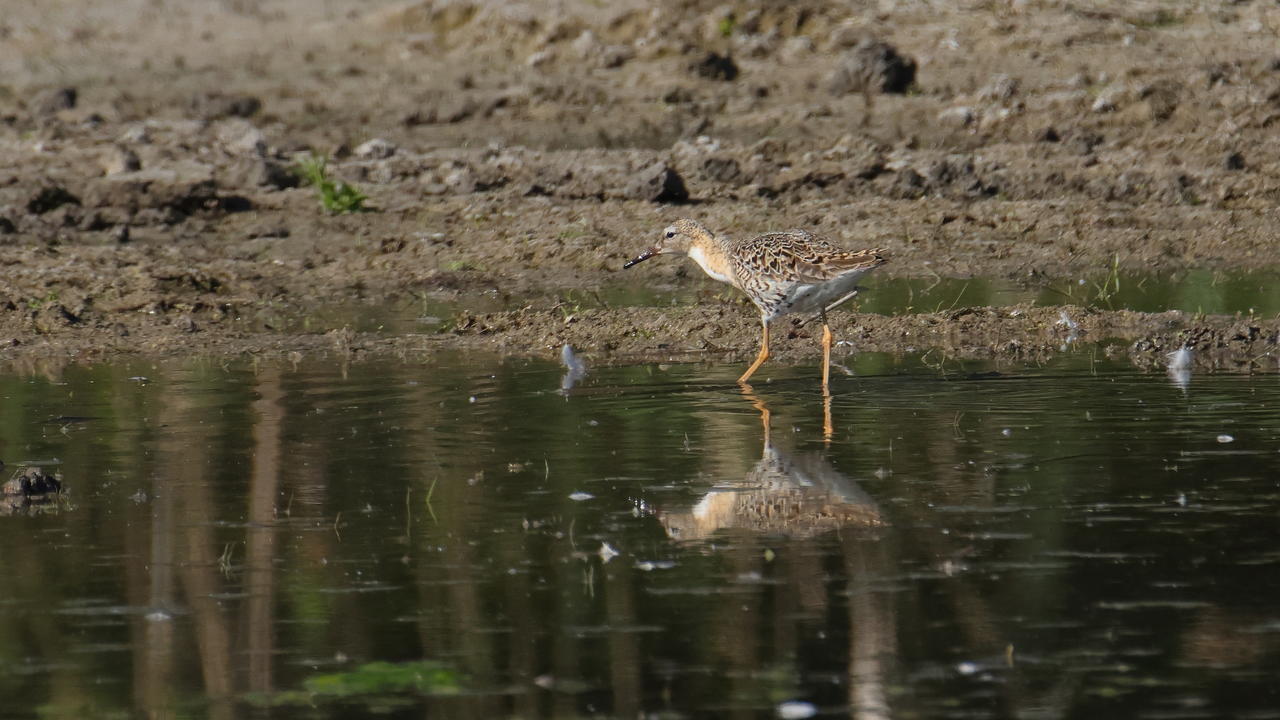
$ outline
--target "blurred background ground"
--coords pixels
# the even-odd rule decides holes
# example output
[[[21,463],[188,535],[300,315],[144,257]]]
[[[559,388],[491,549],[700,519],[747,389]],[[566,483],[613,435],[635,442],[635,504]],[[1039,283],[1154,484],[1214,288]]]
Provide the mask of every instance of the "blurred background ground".
[[[517,308],[540,298],[634,286],[684,288],[690,268],[671,261],[619,276],[620,266],[673,218],[688,215],[731,235],[804,225],[850,247],[883,246],[894,261],[877,273],[889,278],[996,278],[1033,287],[1121,270],[1169,275],[1204,269],[1227,273],[1273,265],[1278,146],[1271,137],[1280,113],[1280,7],[1265,2],[732,2],[422,1],[34,2],[7,3],[0,38],[0,342],[38,352],[307,349],[325,323],[285,324],[320,307],[436,300],[472,305],[480,295]],[[307,156],[328,157],[330,176],[359,188],[373,212],[333,215],[320,207],[315,188],[300,186],[296,163]],[[600,311],[582,342],[603,349],[634,333],[636,319]],[[859,83],[882,80],[893,56],[914,65],[914,82],[867,105]],[[718,295],[677,316],[662,332],[687,333],[720,311]],[[541,334],[525,351],[549,351],[556,341]],[[466,342],[464,328],[434,341]]]

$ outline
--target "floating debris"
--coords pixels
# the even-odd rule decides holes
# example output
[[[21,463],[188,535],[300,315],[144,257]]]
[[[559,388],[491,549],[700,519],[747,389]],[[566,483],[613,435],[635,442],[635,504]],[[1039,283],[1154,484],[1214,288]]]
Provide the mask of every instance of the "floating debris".
[[[601,560],[602,564],[607,564],[612,559],[620,555],[620,552],[615,548],[606,542],[602,542],[601,546],[597,553]]]
[[[1071,344],[1079,338],[1080,332],[1078,323],[1072,319],[1066,310],[1060,310],[1059,315],[1059,320],[1054,324],[1066,328],[1068,332],[1060,349],[1065,352]]]
[[[562,348],[561,359],[567,370],[561,381],[560,391],[566,395],[587,373],[586,365],[569,344],[565,344]]]
[[[1194,360],[1194,352],[1190,347],[1184,346],[1179,349],[1167,354],[1168,361],[1167,368],[1167,373],[1172,383],[1181,390],[1185,392],[1189,386],[1191,379],[1191,370]]]
[[[583,501],[593,499],[595,495],[585,492],[580,491],[571,493],[568,497],[572,500],[575,501]]]
[[[776,711],[777,717],[786,720],[804,720],[816,716],[818,712],[816,706],[812,703],[801,701],[786,701],[778,704]]]
[[[8,497],[20,497],[29,499],[37,497],[43,497],[62,493],[62,483],[59,476],[47,474],[40,466],[19,467],[11,479],[3,485],[2,494]]]
[[[1218,443],[1224,444],[1234,442],[1235,438],[1229,434],[1219,434],[1216,439]]]
[[[64,488],[60,475],[52,475],[46,472],[39,466],[20,466],[11,478],[0,487],[0,515],[4,515],[51,511],[60,508],[61,504],[53,502],[63,497]]]

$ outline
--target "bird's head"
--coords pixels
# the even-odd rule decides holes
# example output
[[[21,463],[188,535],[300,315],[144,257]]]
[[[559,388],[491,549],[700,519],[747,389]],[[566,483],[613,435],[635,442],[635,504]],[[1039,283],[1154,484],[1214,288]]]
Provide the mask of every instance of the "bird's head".
[[[624,269],[629,268],[656,255],[666,254],[687,255],[691,247],[696,244],[710,242],[711,234],[697,221],[690,219],[679,219],[663,230],[662,234],[656,243],[636,257],[625,264]]]

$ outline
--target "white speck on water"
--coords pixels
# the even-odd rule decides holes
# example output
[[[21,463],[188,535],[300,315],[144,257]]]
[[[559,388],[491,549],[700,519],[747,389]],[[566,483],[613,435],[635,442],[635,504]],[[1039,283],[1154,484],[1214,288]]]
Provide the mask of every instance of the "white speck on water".
[[[817,715],[817,709],[815,705],[811,703],[802,701],[786,701],[778,704],[776,711],[777,717],[786,720],[802,720],[813,717]]]
[[[1216,437],[1217,442],[1222,443],[1232,443],[1235,439],[1232,435],[1226,434],[1221,434]]]
[[[148,613],[144,616],[147,621],[152,622],[167,622],[172,620],[173,616],[169,613],[163,610],[155,610]]]
[[[477,402],[477,400],[476,396],[470,396],[468,402],[469,400],[469,403],[473,404]]]
[[[665,560],[663,561],[637,561],[635,567],[642,571],[648,572],[661,569],[669,569],[675,567],[675,561]]]
[[[606,542],[602,542],[600,549],[598,550],[598,554],[603,564],[607,564],[612,559],[621,554],[615,548]]]
[[[1013,434],[1011,429],[1009,428],[1006,428],[1002,429],[1001,434],[1006,437],[1010,437]]]
[[[979,667],[976,663],[970,662],[962,662],[956,665],[956,670],[962,675],[971,675],[979,671]]]
[[[570,494],[569,499],[576,501],[583,501],[588,500],[595,497],[590,493],[578,491]]]
[[[575,386],[587,373],[586,365],[569,344],[562,346],[561,361],[566,368],[566,372],[561,381],[560,391],[565,394]]]

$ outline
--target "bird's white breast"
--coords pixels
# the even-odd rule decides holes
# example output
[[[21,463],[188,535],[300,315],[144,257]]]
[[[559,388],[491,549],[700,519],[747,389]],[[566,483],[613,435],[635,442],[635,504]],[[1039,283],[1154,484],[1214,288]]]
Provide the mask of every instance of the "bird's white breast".
[[[688,256],[693,260],[711,277],[719,281],[732,284],[733,280],[730,276],[722,272],[713,265],[708,257],[701,247],[695,246],[689,249]]]

